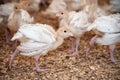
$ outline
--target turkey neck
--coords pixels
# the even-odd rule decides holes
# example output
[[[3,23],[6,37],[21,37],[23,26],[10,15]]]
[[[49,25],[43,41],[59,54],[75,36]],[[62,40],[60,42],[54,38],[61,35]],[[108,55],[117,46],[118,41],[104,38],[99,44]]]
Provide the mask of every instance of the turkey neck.
[[[55,44],[53,46],[52,50],[58,49],[56,48],[58,47],[63,43],[64,39],[60,36],[57,34],[57,36]]]

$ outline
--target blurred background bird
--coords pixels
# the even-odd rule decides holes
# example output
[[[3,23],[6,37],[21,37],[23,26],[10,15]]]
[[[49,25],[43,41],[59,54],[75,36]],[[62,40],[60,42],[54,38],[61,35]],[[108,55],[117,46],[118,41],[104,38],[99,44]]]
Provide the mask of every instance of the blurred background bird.
[[[60,1],[56,0],[53,0],[46,10],[42,12],[42,14],[51,16],[51,17],[55,18],[56,16],[55,15],[59,10],[63,10],[67,8],[67,6],[65,2],[63,1],[65,0],[58,0]]]
[[[63,0],[66,2],[68,11],[79,11],[82,7],[81,3],[84,4],[83,0]]]
[[[112,12],[120,12],[120,0],[110,0],[110,5],[109,10]]]
[[[21,5],[21,8],[28,11],[30,15],[35,17],[38,12],[40,9],[39,4],[40,6],[41,0],[22,0],[18,3]]]
[[[24,24],[25,23],[33,23],[34,19],[34,18],[30,16],[28,12],[22,9],[21,10],[22,6],[20,4],[16,3],[14,7],[14,10],[10,15],[8,19],[8,23],[6,31],[6,36],[8,44],[9,43],[11,42],[9,41],[11,37],[12,37],[15,32],[17,32],[18,28],[19,30],[20,25]]]

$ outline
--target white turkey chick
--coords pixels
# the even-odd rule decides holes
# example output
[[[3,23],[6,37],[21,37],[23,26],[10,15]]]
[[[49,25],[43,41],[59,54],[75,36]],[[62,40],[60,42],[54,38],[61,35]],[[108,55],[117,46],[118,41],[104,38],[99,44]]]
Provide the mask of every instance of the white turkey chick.
[[[42,0],[22,0],[20,3],[22,9],[27,10],[30,14],[31,15],[35,17],[40,8],[39,5],[41,1]]]
[[[113,55],[114,53],[115,45],[119,43],[120,43],[120,14],[111,14],[113,15],[104,16],[97,18],[94,22],[93,24],[92,22],[92,25],[88,27],[87,31],[93,30],[96,35],[92,38],[90,42],[90,46],[93,46],[95,42],[101,45],[108,45],[110,50],[110,54],[111,60],[112,62],[116,62],[118,60],[115,60]],[[88,55],[90,48],[89,46],[86,51],[86,55]]]
[[[38,64],[38,60],[41,55],[44,55],[48,53],[48,51],[54,50],[63,43],[65,37],[66,38],[70,36],[74,36],[73,35],[70,30],[66,27],[59,28],[56,32],[52,27],[53,26],[51,26],[44,24],[24,24],[24,26],[23,24],[14,36],[13,35],[12,41],[17,40],[21,41],[20,42],[20,44],[17,48],[13,55],[11,56],[9,64],[9,68],[11,68],[11,64],[13,61],[15,56],[19,51],[21,55],[28,56],[33,56],[35,60],[35,63],[37,72],[44,71],[47,69],[40,69]]]
[[[94,20],[96,17],[99,17],[106,14],[101,10],[98,8],[97,7],[97,11],[94,7],[96,6],[92,5],[93,6],[89,5],[91,6],[87,6],[81,11],[77,12],[71,11],[73,12],[69,12],[65,10],[63,10],[59,11],[56,15],[61,19],[60,23],[60,27],[64,25],[64,26],[69,27],[69,28],[72,32],[73,33],[75,38],[76,38],[76,48],[74,48],[74,40],[75,39],[71,38],[72,42],[72,49],[68,52],[70,53],[74,53],[70,56],[78,55],[78,47],[80,39],[79,39],[86,31],[87,27],[91,25],[91,24]]]
[[[85,1],[83,0],[63,0],[65,1],[67,5],[67,9],[70,11],[78,11],[82,9],[83,7],[84,4],[85,6]]]
[[[53,0],[49,6],[46,10],[41,13],[44,15],[49,15],[54,18],[56,17],[55,14],[60,10],[65,10],[67,7],[66,2],[65,4],[64,0],[58,0],[60,1],[56,0]]]
[[[21,9],[21,4],[20,6],[17,2],[14,7],[14,10],[10,15],[8,19],[8,25],[6,30],[6,34],[7,42],[9,43],[10,38],[16,31],[17,33],[18,28],[19,30],[20,25],[24,24],[25,23],[33,23],[34,19],[34,18],[29,15],[29,13],[25,10]],[[10,34],[11,34],[11,35],[10,36]]]

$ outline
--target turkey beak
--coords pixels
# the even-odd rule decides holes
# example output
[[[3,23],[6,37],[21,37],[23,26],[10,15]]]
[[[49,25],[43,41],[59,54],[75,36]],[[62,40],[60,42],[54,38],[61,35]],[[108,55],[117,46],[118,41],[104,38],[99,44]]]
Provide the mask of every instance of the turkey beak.
[[[59,15],[57,12],[56,16],[58,17]]]
[[[68,34],[72,37],[73,35],[74,37],[73,33]]]

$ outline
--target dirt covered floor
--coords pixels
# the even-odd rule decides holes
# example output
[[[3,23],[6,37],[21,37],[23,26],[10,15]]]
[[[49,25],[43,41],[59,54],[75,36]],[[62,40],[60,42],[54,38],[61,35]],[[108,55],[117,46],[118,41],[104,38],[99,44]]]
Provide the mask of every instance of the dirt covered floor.
[[[85,49],[88,44],[90,39],[93,35],[93,33],[92,32],[86,33],[82,38],[79,47],[79,59],[77,59],[74,57],[65,57],[67,56],[67,52],[70,48],[71,47],[71,43],[69,39],[66,39],[63,44],[56,50],[50,52],[46,55],[45,56],[41,56],[39,62],[41,68],[47,68],[51,69],[51,70],[45,73],[42,72],[38,73],[35,70],[35,66],[34,61],[32,57],[28,57],[20,55],[20,54],[16,56],[16,57],[13,64],[12,65],[12,70],[10,71],[5,67],[6,63],[12,54],[13,54],[12,47],[6,44],[4,32],[5,26],[0,25],[0,80],[120,80],[120,63],[116,64],[111,62],[110,59],[108,48],[107,46],[100,46],[96,45],[92,48],[88,57],[87,59],[85,56]],[[56,19],[49,18],[48,16],[44,16],[39,13],[38,14],[36,18],[36,22],[49,24],[53,26],[56,30],[58,27],[58,20]],[[115,50],[115,58],[120,60],[120,45],[117,45],[116,49]]]

